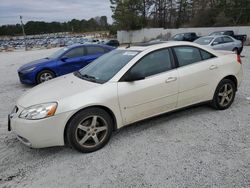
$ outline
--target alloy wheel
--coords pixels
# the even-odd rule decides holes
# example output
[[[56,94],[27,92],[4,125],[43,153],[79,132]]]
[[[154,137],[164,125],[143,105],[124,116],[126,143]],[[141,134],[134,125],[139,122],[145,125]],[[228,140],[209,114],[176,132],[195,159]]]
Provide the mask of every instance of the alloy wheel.
[[[107,122],[101,117],[97,115],[93,115],[95,116],[89,116],[83,119],[79,124],[76,129],[75,134],[76,139],[79,144],[84,147],[91,148],[95,147],[102,142],[105,138],[107,134],[108,126]]]
[[[41,83],[49,80],[53,79],[53,75],[47,72],[45,72],[41,74],[40,77],[40,81]]]
[[[220,89],[218,94],[219,104],[223,107],[227,106],[232,100],[233,98],[233,88],[231,84],[229,83],[225,83]]]

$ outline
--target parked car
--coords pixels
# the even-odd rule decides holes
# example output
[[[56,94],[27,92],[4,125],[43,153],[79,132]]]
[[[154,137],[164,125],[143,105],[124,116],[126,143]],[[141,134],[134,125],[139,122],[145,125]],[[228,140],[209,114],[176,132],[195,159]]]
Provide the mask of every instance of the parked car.
[[[48,57],[31,62],[22,66],[18,69],[18,73],[21,83],[26,84],[38,84],[49,80],[59,76],[73,72],[82,68],[87,65],[94,60],[104,54],[114,49],[115,48],[105,45],[94,45],[90,44],[86,45],[82,45],[73,45],[69,47],[62,48],[50,56]]]
[[[232,37],[225,35],[216,35],[212,36],[208,36],[202,37],[194,41],[196,43],[207,46],[215,50],[221,50],[234,51],[238,53],[239,54],[242,52],[243,48],[242,42],[238,40],[237,40]]]
[[[182,33],[174,35],[170,40],[175,41],[187,41],[192,42],[198,38],[200,38],[195,34],[197,33],[191,32],[187,33]]]
[[[242,43],[243,45],[247,38],[247,35],[243,34],[245,35],[236,35],[235,36],[234,31],[230,30],[226,30],[224,31],[217,31],[213,32],[210,34],[209,35],[209,36],[218,35],[227,35],[232,37],[237,40],[240,40]]]
[[[117,47],[120,45],[118,40],[113,39],[109,40],[103,43],[110,46]]]
[[[230,52],[218,52],[195,43],[185,42],[168,42],[153,45],[135,46],[119,48],[102,56],[86,67],[74,73],[52,80],[30,90],[18,100],[15,108],[9,116],[9,127],[25,145],[36,148],[65,145],[69,145],[82,152],[93,152],[103,147],[109,140],[113,131],[129,124],[154,116],[202,102],[210,102],[215,109],[222,110],[227,109],[233,103],[237,89],[242,81],[242,69],[240,56]]]
[[[94,39],[90,38],[92,39],[87,39],[85,43],[86,44],[100,44],[100,43],[99,39]]]

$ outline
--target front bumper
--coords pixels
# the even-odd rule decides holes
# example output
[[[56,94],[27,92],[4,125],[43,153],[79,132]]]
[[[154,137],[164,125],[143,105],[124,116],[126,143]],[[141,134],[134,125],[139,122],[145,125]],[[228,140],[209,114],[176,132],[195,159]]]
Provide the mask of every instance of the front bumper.
[[[18,73],[19,79],[22,84],[28,84],[32,85],[37,83],[36,82],[35,77],[36,77],[35,73],[32,72],[28,73],[24,73],[20,71],[18,71]]]
[[[62,113],[51,117],[38,120],[30,120],[22,119],[18,117],[21,111],[21,108],[18,113],[12,114],[11,113],[10,124],[12,132],[16,135],[19,140],[26,145],[33,148],[39,148],[55,146],[60,146],[64,145],[64,130],[67,122],[70,116],[70,112]]]

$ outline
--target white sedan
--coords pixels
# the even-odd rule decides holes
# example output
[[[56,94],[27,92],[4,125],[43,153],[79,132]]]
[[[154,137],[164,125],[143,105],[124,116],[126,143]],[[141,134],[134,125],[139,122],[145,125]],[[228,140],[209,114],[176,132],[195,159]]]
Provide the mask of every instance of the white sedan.
[[[242,81],[242,69],[240,56],[230,52],[215,51],[194,43],[184,42],[166,42],[168,43],[151,44],[140,46],[133,46],[125,48],[119,48],[101,57],[86,67],[76,72],[44,83],[33,88],[19,99],[9,118],[9,130],[12,130],[19,140],[28,146],[36,148],[65,145],[69,145],[81,152],[93,152],[103,147],[109,140],[113,131],[131,123],[198,103],[209,102],[216,109],[223,110],[228,108],[234,100],[236,91]]]

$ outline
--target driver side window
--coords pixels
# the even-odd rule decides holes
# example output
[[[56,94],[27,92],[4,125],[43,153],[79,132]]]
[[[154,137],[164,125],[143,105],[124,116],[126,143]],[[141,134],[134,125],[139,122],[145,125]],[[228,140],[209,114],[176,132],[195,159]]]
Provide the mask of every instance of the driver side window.
[[[130,72],[134,72],[141,75],[141,76],[146,77],[161,73],[172,69],[170,54],[170,53],[168,49],[161,49],[163,50],[158,50],[148,54],[138,61],[136,65],[131,68]]]
[[[74,48],[69,51],[65,54],[64,53],[63,58],[71,58],[80,57],[84,55],[84,48],[82,47],[77,47],[79,48]]]

